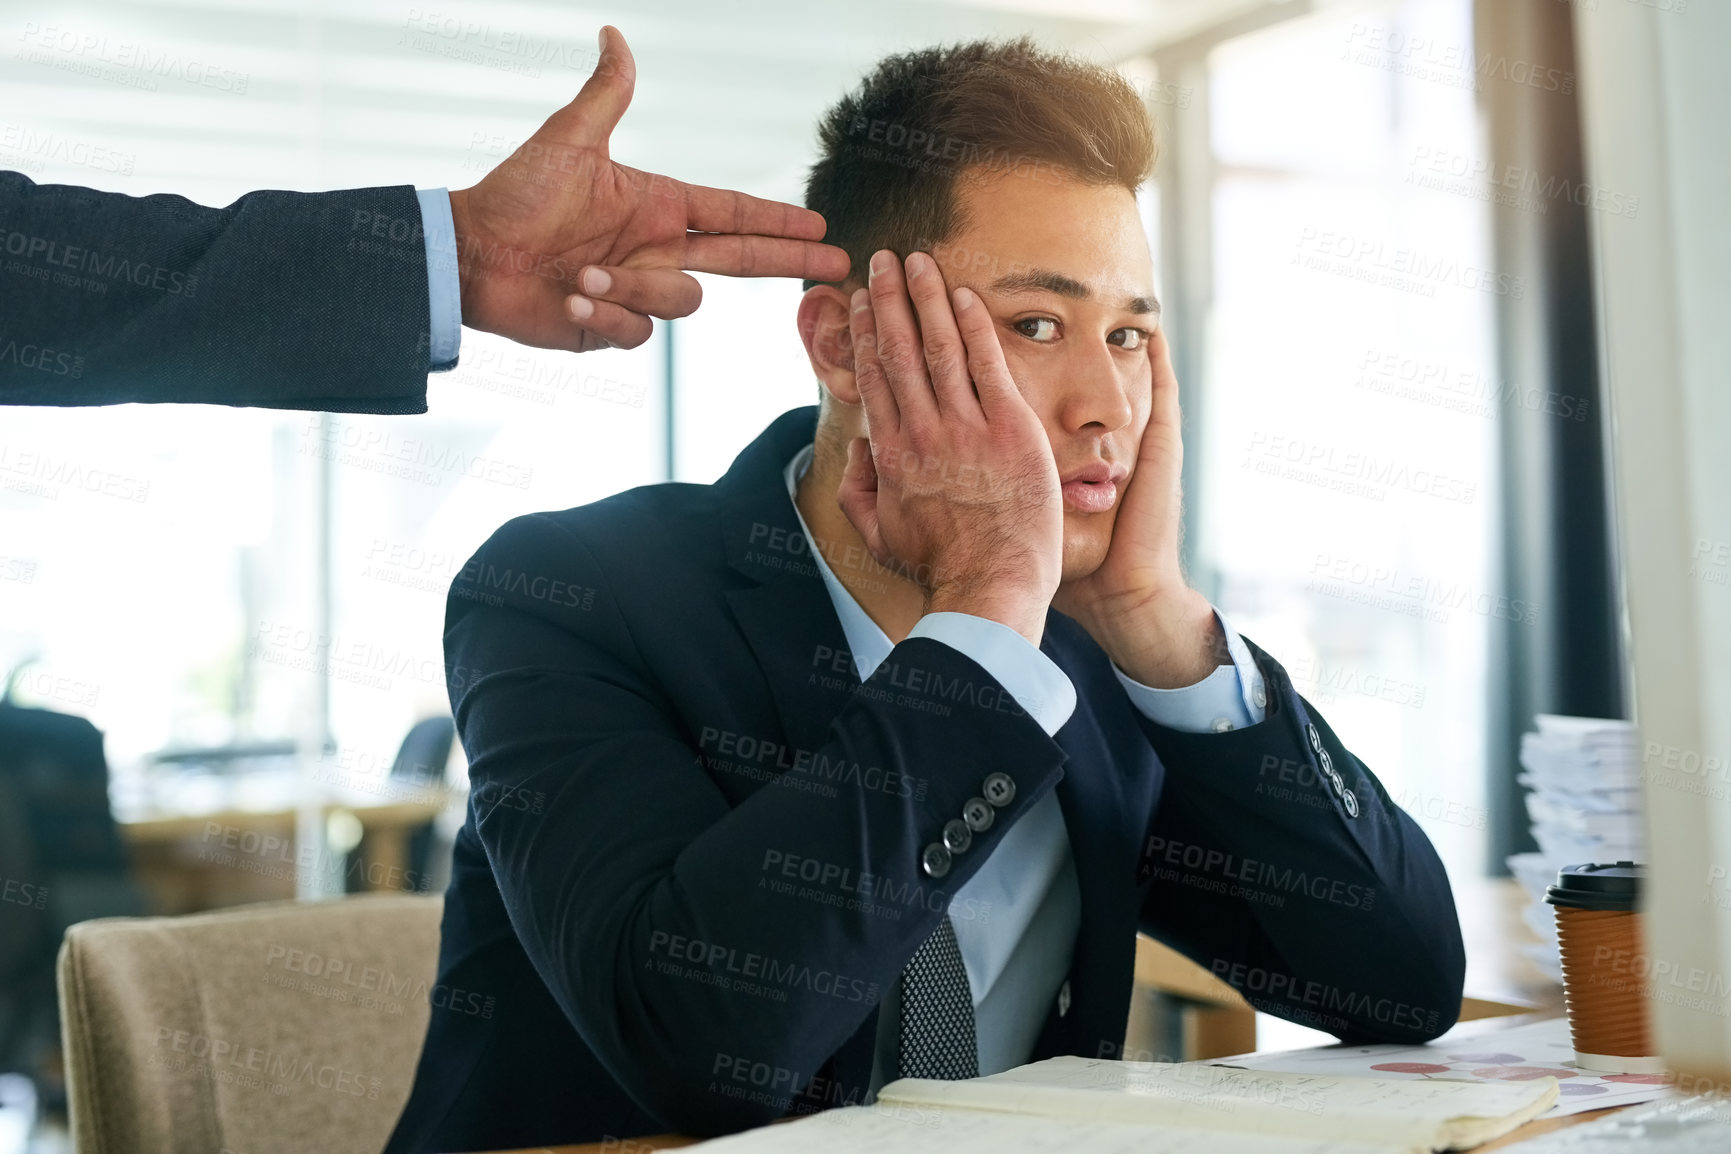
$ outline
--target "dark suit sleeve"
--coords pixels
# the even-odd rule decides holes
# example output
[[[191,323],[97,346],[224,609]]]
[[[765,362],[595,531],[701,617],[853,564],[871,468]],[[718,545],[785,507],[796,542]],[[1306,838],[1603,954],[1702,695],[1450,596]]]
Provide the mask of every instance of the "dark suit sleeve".
[[[514,930],[561,1010],[622,1086],[668,1129],[701,1135],[737,1130],[774,1119],[871,1014],[885,989],[946,913],[947,897],[970,878],[1008,829],[1058,782],[1065,755],[1032,717],[1016,709],[958,707],[948,716],[898,703],[910,690],[885,691],[883,671],[895,666],[902,684],[968,681],[983,702],[998,684],[974,661],[930,638],[905,640],[833,719],[821,748],[796,753],[823,773],[787,772],[730,801],[704,762],[723,747],[705,728],[726,719],[682,719],[638,654],[632,632],[659,626],[620,614],[602,566],[568,526],[537,514],[508,523],[469,562],[452,586],[445,641],[451,701],[470,767],[471,815]],[[1010,774],[1017,794],[940,881],[923,876],[918,857],[994,770]],[[789,858],[799,859],[801,884],[832,877],[833,904],[777,894]],[[695,647],[677,677],[756,679],[758,670],[713,668],[714,654]],[[894,773],[911,782],[921,766],[927,789],[889,788]],[[865,892],[880,908],[840,898]]]
[[[218,210],[172,195],[134,197],[65,185],[37,185],[17,172],[0,172],[0,403],[61,406],[145,402],[196,402],[344,412],[425,413],[429,312],[425,245],[416,193],[408,186],[309,194],[261,190]]]
[[[1423,1042],[1451,1028],[1458,1016],[1466,967],[1462,938],[1446,873],[1428,838],[1292,686],[1280,664],[1251,645],[1269,690],[1266,718],[1259,724],[1226,733],[1183,733],[1140,719],[1167,771],[1164,791],[1143,848],[1139,877],[1150,885],[1143,906],[1143,927],[1238,989],[1257,1009],[1355,1041]]]

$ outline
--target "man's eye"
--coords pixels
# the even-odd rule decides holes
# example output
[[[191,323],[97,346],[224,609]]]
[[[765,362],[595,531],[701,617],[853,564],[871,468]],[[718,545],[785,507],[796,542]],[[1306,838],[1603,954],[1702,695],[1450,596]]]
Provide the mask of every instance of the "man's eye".
[[[1013,326],[1021,334],[1039,343],[1048,343],[1055,339],[1058,334],[1058,323],[1051,317],[1032,317],[1016,321]]]
[[[1108,335],[1108,342],[1133,351],[1144,348],[1151,334],[1146,330],[1138,328],[1121,328]]]

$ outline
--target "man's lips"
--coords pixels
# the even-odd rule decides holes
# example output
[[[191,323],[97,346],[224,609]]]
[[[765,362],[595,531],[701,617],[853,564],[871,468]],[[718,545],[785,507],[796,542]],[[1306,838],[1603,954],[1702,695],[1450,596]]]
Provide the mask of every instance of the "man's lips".
[[[1117,502],[1120,484],[1128,475],[1129,469],[1121,464],[1111,464],[1096,461],[1061,475],[1061,486],[1066,506],[1084,513],[1097,513],[1110,510]]]

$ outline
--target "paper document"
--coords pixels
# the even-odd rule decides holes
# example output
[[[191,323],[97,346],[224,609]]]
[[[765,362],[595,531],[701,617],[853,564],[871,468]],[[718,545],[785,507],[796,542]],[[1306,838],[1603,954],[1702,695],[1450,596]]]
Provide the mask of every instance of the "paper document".
[[[1438,1150],[1470,1146],[1507,1132],[1550,1106],[1556,1096],[1556,1082],[1543,1078],[1521,1082],[1456,1082],[1383,1079],[1231,1068],[1201,1063],[1172,1064],[1061,1057],[1026,1065],[997,1075],[959,1082],[905,1079],[884,1086],[878,1101],[892,1105],[1022,1114],[1074,1120],[1136,1122],[1214,1131],[1233,1131],[1373,1143]]]
[[[1199,1131],[1148,1125],[1051,1119],[929,1108],[877,1106],[835,1108],[798,1121],[778,1124],[701,1144],[693,1149],[720,1154],[927,1154],[1194,1154],[1201,1149],[1211,1154],[1419,1154],[1415,1148],[1336,1141]]]
[[[1557,1116],[1653,1100],[1668,1094],[1668,1075],[1606,1074],[1580,1069],[1575,1063],[1566,1019],[1558,1018],[1501,1029],[1486,1027],[1458,1040],[1443,1039],[1423,1046],[1379,1045],[1340,1045],[1222,1059],[1217,1061],[1254,1069],[1375,1078],[1508,1084],[1546,1077],[1558,1080],[1559,1097],[1546,1116]]]

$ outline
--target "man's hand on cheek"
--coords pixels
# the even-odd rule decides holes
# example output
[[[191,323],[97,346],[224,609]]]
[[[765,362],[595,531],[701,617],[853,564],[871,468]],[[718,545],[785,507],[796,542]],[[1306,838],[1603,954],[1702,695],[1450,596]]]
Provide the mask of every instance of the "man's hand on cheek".
[[[934,261],[922,252],[910,255],[904,269],[891,252],[873,257],[870,287],[853,294],[850,321],[856,377],[870,438],[853,440],[838,496],[843,511],[879,563],[894,564],[925,590],[927,612],[964,612],[1000,621],[1037,644],[1062,571],[1062,501],[1057,469],[1043,428],[1011,379],[989,313],[977,295],[963,287],[950,294]]]
[[[1213,611],[1207,600],[1186,585],[1179,559],[1182,449],[1178,385],[1170,363],[1163,330],[1156,330],[1147,345],[1152,371],[1152,409],[1138,449],[1137,465],[1117,512],[1108,553],[1097,571],[1060,589],[1053,606],[1080,622],[1118,667],[1135,680],[1157,688],[1176,688],[1194,684],[1227,660]]]

